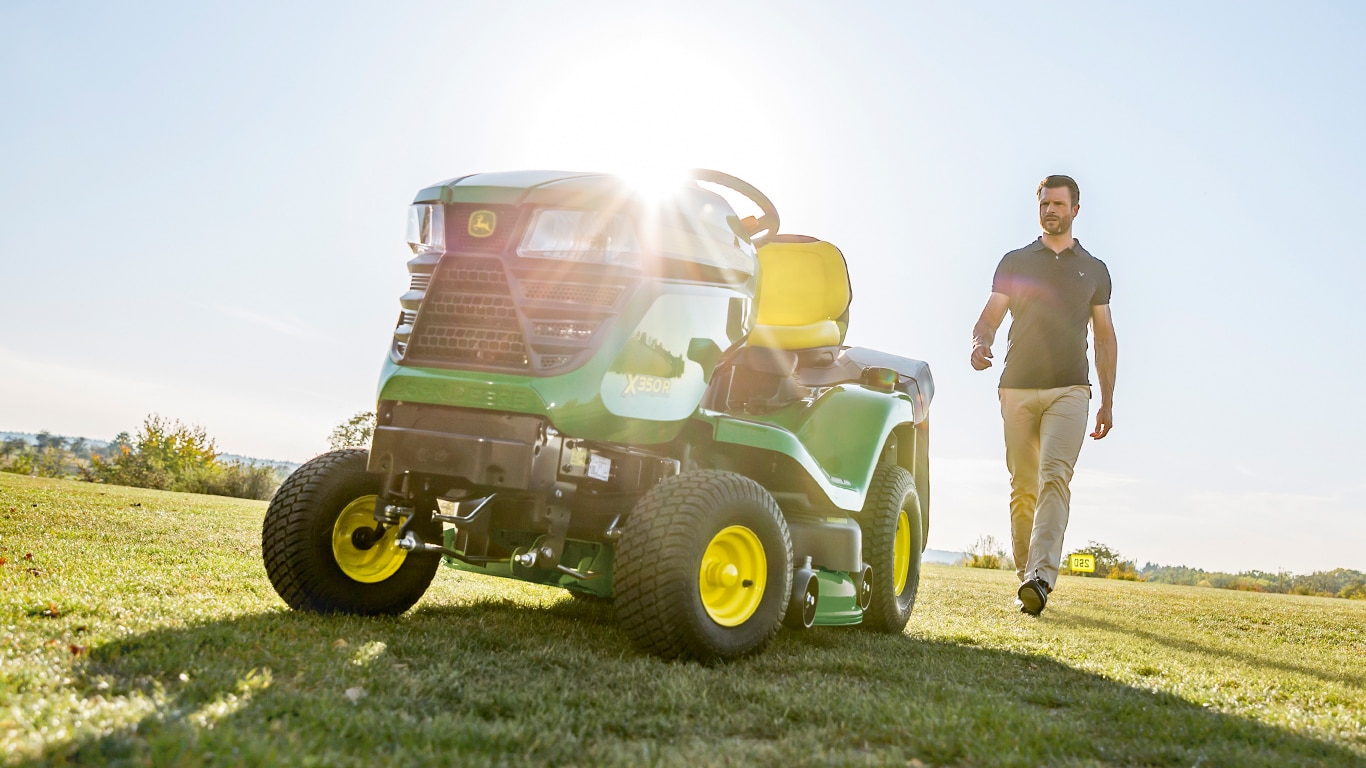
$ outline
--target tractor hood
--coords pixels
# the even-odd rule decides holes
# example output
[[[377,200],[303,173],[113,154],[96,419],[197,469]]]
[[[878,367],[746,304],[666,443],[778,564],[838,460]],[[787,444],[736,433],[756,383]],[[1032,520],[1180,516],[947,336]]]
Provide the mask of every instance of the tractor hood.
[[[474,174],[451,179],[420,190],[413,203],[473,203],[519,205],[524,204],[559,205],[578,207],[589,207],[602,202],[635,196],[629,186],[619,177],[606,174],[543,170],[518,171]]]

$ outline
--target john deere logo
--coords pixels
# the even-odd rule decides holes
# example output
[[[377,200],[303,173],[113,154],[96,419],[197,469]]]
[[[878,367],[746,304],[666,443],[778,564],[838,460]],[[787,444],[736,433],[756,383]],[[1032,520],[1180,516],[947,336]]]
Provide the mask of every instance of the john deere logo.
[[[491,236],[494,232],[496,227],[496,213],[486,210],[481,210],[471,213],[468,224],[468,233],[471,237],[484,238]]]

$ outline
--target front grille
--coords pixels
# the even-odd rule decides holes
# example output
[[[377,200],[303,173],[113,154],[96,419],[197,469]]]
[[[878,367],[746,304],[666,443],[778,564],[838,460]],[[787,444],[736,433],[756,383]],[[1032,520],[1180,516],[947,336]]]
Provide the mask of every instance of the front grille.
[[[544,369],[550,369],[557,368],[566,364],[573,358],[569,355],[542,355],[540,358],[540,366]]]
[[[427,290],[404,358],[412,363],[441,365],[464,364],[525,370],[529,365],[525,344],[515,306],[501,262],[490,258],[445,258],[438,267]]]
[[[555,339],[590,339],[598,324],[590,320],[575,320],[573,321],[535,321],[532,327],[533,336]]]
[[[432,273],[412,273],[410,290],[401,298],[402,310],[394,336],[394,359],[412,365],[557,375],[573,369],[588,359],[610,324],[617,305],[628,292],[633,281],[620,275],[602,277],[602,282],[554,282],[534,273],[524,277],[507,269],[501,257],[453,251],[442,257]],[[587,275],[573,275],[583,281]]]
[[[605,307],[611,307],[623,291],[624,286],[541,282],[528,281],[521,284],[522,290],[527,299],[535,301],[543,301]]]

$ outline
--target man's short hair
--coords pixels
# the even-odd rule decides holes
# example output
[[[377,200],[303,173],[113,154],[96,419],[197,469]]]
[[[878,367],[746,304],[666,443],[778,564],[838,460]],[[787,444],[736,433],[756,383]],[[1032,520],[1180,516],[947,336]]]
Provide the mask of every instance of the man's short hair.
[[[1074,206],[1079,204],[1079,188],[1075,180],[1068,176],[1064,175],[1049,175],[1041,181],[1036,191],[1036,198],[1041,199],[1042,193],[1045,188],[1065,188],[1069,189],[1071,197],[1071,204]]]

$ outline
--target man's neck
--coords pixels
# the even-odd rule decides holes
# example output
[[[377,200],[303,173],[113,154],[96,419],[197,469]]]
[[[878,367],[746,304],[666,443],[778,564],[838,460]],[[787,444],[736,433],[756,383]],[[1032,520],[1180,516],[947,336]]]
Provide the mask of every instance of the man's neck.
[[[1066,232],[1056,235],[1045,233],[1041,235],[1041,240],[1045,246],[1057,254],[1074,246],[1075,242],[1070,230]]]

